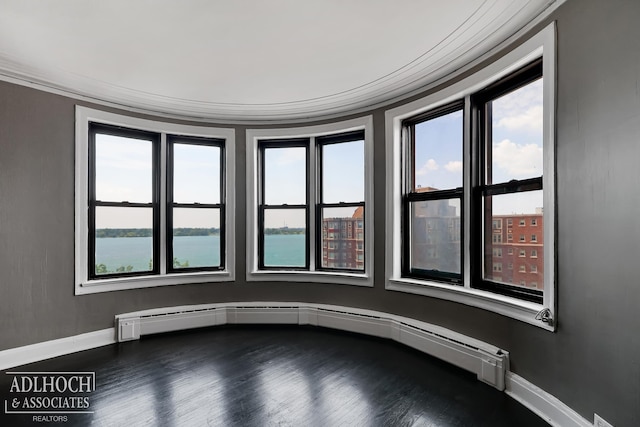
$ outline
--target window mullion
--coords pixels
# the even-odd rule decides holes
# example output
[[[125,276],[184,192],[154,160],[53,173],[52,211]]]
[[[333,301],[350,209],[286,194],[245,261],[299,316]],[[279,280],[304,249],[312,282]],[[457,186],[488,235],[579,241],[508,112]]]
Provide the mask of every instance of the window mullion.
[[[309,241],[307,246],[309,271],[316,271],[316,255],[318,250],[316,246],[316,242],[323,242],[318,237],[318,232],[323,232],[315,226],[318,222],[317,215],[318,209],[318,205],[321,201],[319,187],[321,180],[320,174],[322,169],[318,165],[318,150],[317,139],[313,136],[310,140],[308,150],[308,161],[307,172],[308,190],[307,206],[308,228],[307,232]]]
[[[168,146],[166,133],[162,133],[160,140],[160,196],[159,194],[160,218],[159,236],[160,242],[159,267],[159,271],[161,275],[165,275],[167,272],[167,234],[167,210],[172,208],[168,204],[167,192],[168,190],[168,179],[171,179],[167,170],[168,161],[167,150]]]
[[[462,227],[461,227],[463,246],[462,251],[463,272],[462,283],[465,288],[471,288],[472,278],[471,259],[472,255],[471,250],[472,244],[471,236],[472,218],[472,192],[473,186],[477,184],[473,179],[474,152],[473,148],[474,144],[474,137],[477,137],[477,133],[474,127],[474,120],[471,101],[471,97],[468,95],[464,98],[463,131],[463,183],[462,206]]]

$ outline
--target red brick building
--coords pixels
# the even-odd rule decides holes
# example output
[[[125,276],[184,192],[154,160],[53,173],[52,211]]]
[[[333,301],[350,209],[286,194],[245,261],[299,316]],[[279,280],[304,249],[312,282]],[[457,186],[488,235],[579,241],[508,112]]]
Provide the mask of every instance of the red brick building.
[[[492,217],[492,227],[491,241],[485,242],[485,275],[487,279],[508,284],[528,287],[542,290],[544,286],[544,227],[542,210],[540,209],[534,214],[506,215],[496,215]]]
[[[327,268],[336,268],[358,270],[364,270],[364,224],[363,215],[364,211],[363,207],[357,207],[351,217],[324,218],[322,229],[323,236],[322,263],[322,267]]]

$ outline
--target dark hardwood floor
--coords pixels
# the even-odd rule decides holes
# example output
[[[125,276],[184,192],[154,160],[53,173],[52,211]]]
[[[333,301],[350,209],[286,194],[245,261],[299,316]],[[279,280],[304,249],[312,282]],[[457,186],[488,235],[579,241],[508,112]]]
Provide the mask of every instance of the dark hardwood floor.
[[[90,350],[12,369],[7,372],[50,372],[91,371],[96,373],[95,391],[87,394],[92,414],[69,414],[55,422],[53,418],[34,419],[34,415],[4,414],[4,400],[14,399],[17,393],[10,393],[13,376],[4,372],[0,381],[0,396],[3,405],[0,426],[45,425],[72,426],[433,426],[548,426],[543,420],[506,395],[478,381],[473,375],[419,352],[391,341],[314,327],[227,326],[145,337],[140,340]]]

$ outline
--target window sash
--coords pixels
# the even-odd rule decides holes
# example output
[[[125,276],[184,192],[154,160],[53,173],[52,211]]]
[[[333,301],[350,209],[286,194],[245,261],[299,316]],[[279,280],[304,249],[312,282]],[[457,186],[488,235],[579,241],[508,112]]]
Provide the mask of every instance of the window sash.
[[[293,138],[291,139],[263,140],[258,141],[259,159],[259,180],[258,225],[258,266],[259,270],[279,270],[308,271],[310,268],[310,198],[309,194],[310,178],[310,138]],[[265,204],[265,190],[266,186],[265,177],[265,160],[266,150],[277,148],[297,148],[305,148],[305,204]],[[265,261],[266,254],[265,249],[265,235],[266,231],[265,214],[267,210],[304,210],[305,222],[305,243],[304,266],[267,265]]]
[[[92,122],[88,124],[88,150],[89,162],[88,185],[88,242],[87,271],[89,280],[156,275],[160,273],[160,211],[159,207],[160,191],[160,173],[159,169],[160,155],[160,135],[156,133]],[[99,207],[144,208],[152,208],[152,269],[144,271],[120,272],[96,274],[96,241],[97,237],[96,218],[96,209]],[[152,145],[152,201],[148,203],[141,203],[125,201],[102,201],[96,199],[97,178],[96,173],[96,138],[98,134],[150,141]]]
[[[426,112],[417,116],[406,119],[402,122],[404,139],[402,148],[404,169],[402,185],[403,190],[401,215],[402,221],[402,238],[401,273],[403,277],[439,281],[456,285],[463,285],[464,250],[462,251],[465,231],[463,226],[464,222],[463,187],[425,192],[418,192],[417,189],[415,172],[416,168],[416,126],[424,122],[435,119],[459,111],[464,111],[464,100],[460,100]],[[412,241],[409,234],[411,229],[411,204],[416,202],[433,201],[443,201],[457,199],[460,205],[460,265],[460,273],[421,269],[412,267],[411,259],[412,251],[411,245]],[[463,125],[463,138],[460,142],[461,147],[464,148],[464,135],[465,129]]]
[[[472,139],[473,150],[478,161],[473,164],[476,170],[471,173],[480,179],[472,195],[472,223],[472,245],[475,249],[472,253],[472,265],[474,265],[471,284],[472,288],[483,290],[532,302],[542,304],[544,299],[544,290],[526,288],[490,280],[484,277],[486,264],[484,250],[486,237],[491,231],[492,216],[490,211],[491,207],[486,201],[490,196],[522,193],[543,190],[543,176],[518,180],[514,179],[507,182],[493,183],[491,171],[492,117],[491,102],[508,93],[523,87],[543,77],[542,70],[542,58],[530,63],[470,97],[471,107],[475,121],[474,127],[476,137]]]
[[[225,141],[219,138],[189,137],[174,135],[167,135],[167,149],[166,176],[167,184],[166,215],[166,267],[167,273],[184,273],[204,271],[223,271],[226,267],[226,231],[225,220],[226,216],[225,171]],[[175,208],[198,209],[219,209],[220,227],[220,247],[219,251],[220,261],[220,266],[208,266],[175,268],[173,264],[174,256],[174,238],[173,234],[174,212]],[[194,145],[219,148],[219,185],[220,203],[178,203],[174,201],[175,165],[175,159],[174,150],[175,144]]]
[[[358,130],[356,131],[321,136],[315,138],[318,165],[316,174],[318,182],[318,203],[316,203],[316,265],[316,271],[323,271],[347,272],[362,273],[366,270],[364,251],[360,254],[357,248],[359,244],[365,244],[366,235],[365,230],[367,226],[364,213],[366,208],[364,200],[356,200],[342,201],[338,203],[324,203],[324,187],[323,148],[328,145],[352,142],[365,140],[365,134],[364,130]],[[324,253],[326,249],[323,244],[325,241],[323,234],[324,222],[323,210],[327,208],[348,208],[350,207],[358,208],[362,207],[362,217],[358,219],[362,222],[363,226],[358,229],[357,224],[357,220],[353,222],[357,226],[351,231],[356,237],[352,243],[356,245],[356,256],[355,261],[357,265],[359,260],[359,255],[362,255],[362,268],[335,267],[323,266]],[[362,162],[364,167],[365,159],[365,148],[363,144]],[[357,233],[362,233],[362,239],[357,241]],[[365,191],[363,187],[363,197]]]

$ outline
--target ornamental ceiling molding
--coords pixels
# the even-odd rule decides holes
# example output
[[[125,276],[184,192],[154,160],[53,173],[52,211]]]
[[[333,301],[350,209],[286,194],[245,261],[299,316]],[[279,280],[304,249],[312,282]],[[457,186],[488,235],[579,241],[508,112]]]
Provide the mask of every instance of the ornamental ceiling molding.
[[[42,67],[33,61],[26,61],[21,54],[0,51],[0,79],[75,98],[134,111],[175,118],[220,123],[270,123],[297,122],[326,119],[362,111],[396,102],[425,90],[462,72],[503,48],[546,18],[566,0],[530,0],[526,1],[486,0],[474,13],[452,32],[419,56],[386,75],[344,91],[314,98],[272,103],[224,103],[189,99],[142,91],[65,70],[60,67]],[[380,55],[384,58],[385,52],[381,50]]]

